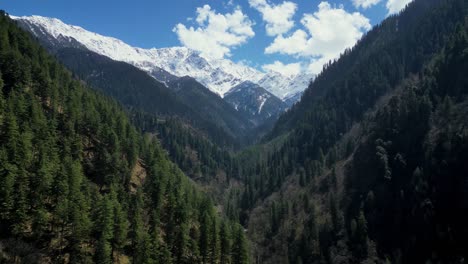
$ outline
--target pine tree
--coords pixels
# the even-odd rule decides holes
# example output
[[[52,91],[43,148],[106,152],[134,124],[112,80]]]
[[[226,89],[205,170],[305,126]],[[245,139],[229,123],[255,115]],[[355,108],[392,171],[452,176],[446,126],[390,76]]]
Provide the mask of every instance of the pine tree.
[[[361,210],[357,219],[358,220],[352,220],[351,226],[352,238],[354,241],[354,245],[357,256],[362,259],[366,257],[367,257],[368,243],[368,238],[367,221],[364,214],[362,210]]]
[[[31,191],[31,201],[33,210],[32,214],[32,224],[35,235],[37,238],[42,236],[48,227],[48,224],[51,218],[47,212],[46,201],[50,198],[51,188],[53,177],[53,169],[52,162],[47,158],[45,153],[51,152],[45,144],[41,144],[39,148],[39,155],[38,160],[36,166],[36,173],[32,175],[31,180],[31,186],[36,186]]]
[[[98,216],[96,230],[98,230],[99,234],[98,244],[96,250],[95,258],[97,263],[101,263],[106,264],[113,262],[112,255],[112,248],[111,241],[114,235],[114,210],[112,202],[109,196],[107,195],[101,200],[98,211]]]
[[[307,222],[305,228],[304,232],[302,236],[302,247],[304,252],[302,252],[304,259],[303,259],[305,263],[311,263],[315,260],[319,259],[321,255],[320,248],[320,240],[317,221],[316,217],[316,209],[314,204],[312,203],[310,207],[309,217]]]
[[[178,191],[175,201],[174,216],[175,224],[176,226],[174,232],[175,232],[175,236],[173,244],[173,251],[174,261],[178,263],[182,263],[187,262],[188,255],[187,248],[188,247],[189,231],[188,227],[189,223],[187,223],[188,219],[187,213],[188,209],[184,199],[185,195],[182,191]]]
[[[276,203],[273,201],[271,206],[270,215],[271,221],[270,219],[271,225],[271,233],[274,234],[276,233],[279,227],[279,214]]]
[[[4,82],[3,80],[1,70],[0,72],[0,126],[3,126],[3,122],[5,107],[5,100],[3,92]]]
[[[207,213],[203,212],[201,217],[200,224],[200,240],[199,244],[200,252],[203,264],[204,263],[208,263],[209,239],[210,230],[209,229],[209,217]]]
[[[156,137],[144,137],[140,135],[117,103],[89,89],[76,80],[75,76],[63,67],[2,11],[0,14],[0,231],[5,242],[14,236],[19,246],[31,244],[24,249],[47,248],[42,253],[50,252],[57,257],[45,261],[79,263],[111,263],[124,258],[121,254],[130,253],[134,263],[200,263],[199,243],[203,240],[200,227],[205,228],[205,258],[212,263],[218,263],[220,258],[219,219],[209,198],[200,203],[202,194],[171,162]],[[174,135],[166,131],[164,141],[174,141],[178,150],[177,161],[184,162],[186,144],[197,150],[202,164],[199,169],[203,173],[214,173],[218,167],[227,171],[226,164],[231,163],[230,154],[190,135],[180,128]],[[131,182],[130,175],[137,161],[147,176],[140,182]],[[29,261],[25,259],[9,259],[10,251],[0,255],[0,262]],[[247,206],[251,204],[256,194],[252,184],[248,194]],[[205,224],[201,226],[202,219],[199,208],[205,217]],[[237,215],[236,201],[233,207],[233,214]],[[153,117],[152,126],[160,123]],[[33,259],[38,263],[45,259]],[[223,246],[226,253],[230,248]]]
[[[232,250],[232,263],[235,264],[244,264],[249,262],[249,257],[248,253],[247,244],[242,226],[238,225],[236,228],[235,232],[233,245]]]
[[[15,162],[19,168],[16,179],[15,184],[15,199],[13,215],[13,223],[12,230],[14,234],[20,234],[25,232],[27,223],[30,217],[30,202],[28,198],[30,191],[30,182],[28,169],[30,168],[32,160],[32,133],[28,130],[21,134],[18,146],[18,151],[19,153]]]
[[[8,158],[11,163],[16,165],[16,166],[20,165],[21,160],[20,147],[20,134],[19,127],[17,121],[16,115],[14,113],[14,106],[10,103],[8,106],[8,111],[6,112],[4,126],[5,126],[4,130],[4,139],[6,143],[6,149],[8,152]]]
[[[145,225],[143,221],[143,194],[141,189],[138,189],[135,197],[132,204],[133,210],[131,230],[130,235],[132,239],[133,259],[133,263],[146,263],[150,262],[151,258],[151,252],[150,254],[151,246],[151,238],[147,233],[145,229]]]
[[[209,258],[210,262],[208,263],[214,264],[218,263],[219,259],[220,250],[219,245],[218,229],[217,222],[215,217],[212,218],[212,219],[210,231],[210,237],[209,242],[210,240],[209,253]]]
[[[200,240],[199,245],[201,257],[203,263],[210,263],[210,254],[212,239],[213,239],[212,234],[212,230],[213,226],[212,224],[212,220],[214,213],[212,210],[211,202],[207,197],[202,200],[200,211]]]
[[[2,51],[6,51],[10,49],[9,39],[8,32],[6,29],[2,29],[4,30],[0,30],[0,50]],[[3,18],[1,19],[5,19],[5,18],[4,14],[0,14],[0,16]]]
[[[8,223],[11,223],[12,217],[12,212],[14,204],[14,189],[15,181],[18,169],[17,169],[16,165],[9,163],[8,152],[5,148],[0,148],[0,162],[2,165],[0,168],[1,177],[0,178],[0,219]]]
[[[227,224],[223,221],[221,225],[220,232],[220,264],[227,264],[231,263],[230,253],[231,251],[231,239],[230,232],[229,232]]]
[[[333,231],[336,235],[340,232],[343,227],[343,220],[336,197],[333,193],[331,193],[329,199],[330,209],[330,213]]]
[[[128,232],[128,228],[129,224],[127,218],[127,216],[121,205],[118,201],[114,201],[114,234],[112,242],[113,246],[113,249],[117,250],[117,259],[119,256],[119,252],[121,252],[125,246],[126,244]]]

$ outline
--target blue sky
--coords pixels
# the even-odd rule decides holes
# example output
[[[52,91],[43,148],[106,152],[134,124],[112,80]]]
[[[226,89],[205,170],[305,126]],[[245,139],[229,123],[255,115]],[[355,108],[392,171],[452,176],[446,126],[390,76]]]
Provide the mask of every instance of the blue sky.
[[[134,46],[146,48],[158,47],[185,46],[198,50],[206,56],[217,58],[226,57],[238,62],[243,62],[260,69],[281,71],[292,74],[302,71],[318,71],[324,61],[334,58],[346,47],[354,44],[357,39],[372,26],[383,20],[387,15],[398,11],[411,0],[287,0],[171,0],[167,1],[155,0],[135,0],[131,1],[115,0],[85,0],[75,1],[53,0],[0,0],[0,8],[13,15],[19,16],[38,15],[58,18],[66,23],[76,25],[97,33],[118,38]]]

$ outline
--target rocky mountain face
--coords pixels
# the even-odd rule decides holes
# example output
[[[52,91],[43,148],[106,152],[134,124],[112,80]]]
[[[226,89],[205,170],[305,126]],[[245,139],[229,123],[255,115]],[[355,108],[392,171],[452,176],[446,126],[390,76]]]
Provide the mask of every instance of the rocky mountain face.
[[[271,118],[275,118],[286,109],[286,104],[275,96],[257,84],[247,81],[236,86],[225,95],[224,99],[238,111],[249,118],[254,124],[261,124]]]
[[[147,72],[155,78],[163,82],[167,81],[164,75],[160,75],[161,69],[177,77],[189,76],[194,78],[199,82],[222,97],[234,87],[246,81],[256,83],[277,97],[283,100],[306,89],[313,76],[305,74],[294,76],[287,76],[273,72],[264,73],[250,67],[225,59],[212,59],[201,56],[198,52],[184,47],[157,48],[147,49],[133,47],[118,39],[97,34],[86,30],[78,26],[68,25],[57,19],[38,16],[12,17],[19,22],[21,26],[40,38],[46,39],[53,45],[70,45],[84,47],[92,51],[118,61],[126,62]]]
[[[253,136],[254,123],[237,111],[218,95],[211,91],[191,77],[177,77],[170,74],[161,69],[159,74],[165,78],[165,82],[160,82],[150,76],[145,72],[127,63],[116,61],[86,49],[72,48],[61,48],[54,53],[57,59],[69,69],[80,79],[84,81],[94,88],[114,98],[131,110],[138,110],[164,118],[178,117],[186,124],[193,127],[218,144],[225,146],[231,146],[236,145],[245,138]]]
[[[313,76],[309,74],[300,74],[291,76],[287,76],[277,73],[273,72],[269,72],[262,77],[258,82],[259,85],[282,100],[285,101],[291,101],[291,99],[296,98],[300,100],[300,96],[297,98],[297,95],[302,93],[304,91],[304,87],[308,87],[310,83],[313,78]]]

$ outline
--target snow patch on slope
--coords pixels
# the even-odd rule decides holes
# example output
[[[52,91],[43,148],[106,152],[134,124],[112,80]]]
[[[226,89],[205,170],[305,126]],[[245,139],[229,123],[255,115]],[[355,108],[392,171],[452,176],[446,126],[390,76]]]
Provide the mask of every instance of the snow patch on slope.
[[[192,77],[222,97],[234,87],[246,81],[250,81],[258,84],[274,95],[283,100],[288,97],[306,89],[312,76],[310,75],[287,76],[274,72],[263,73],[253,68],[224,59],[213,60],[201,56],[199,52],[183,47],[176,47],[156,49],[157,48],[145,49],[131,46],[116,38],[105,36],[85,30],[81,27],[65,24],[60,19],[38,16],[20,17],[10,16],[11,18],[32,24],[40,28],[43,33],[47,33],[56,39],[65,38],[73,38],[87,48],[92,51],[118,61],[122,61],[133,65],[149,73],[163,69],[171,74],[179,77],[188,76]],[[31,30],[35,33],[32,26]]]
[[[269,96],[261,95],[263,96],[261,96],[257,99],[260,103],[258,110],[258,114],[260,114],[264,105],[267,100],[268,100]]]

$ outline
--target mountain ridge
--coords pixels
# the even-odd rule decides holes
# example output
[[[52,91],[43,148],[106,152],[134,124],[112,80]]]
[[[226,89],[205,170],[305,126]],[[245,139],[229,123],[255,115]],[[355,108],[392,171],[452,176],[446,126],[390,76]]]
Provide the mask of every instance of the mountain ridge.
[[[247,245],[243,229],[233,222],[227,221],[218,214],[211,198],[172,162],[156,137],[139,133],[122,107],[114,100],[86,86],[44,49],[32,35],[18,27],[4,12],[0,11],[0,123],[1,130],[0,147],[0,263],[196,263],[203,259],[218,263],[226,259],[235,263],[248,264]],[[221,245],[218,241],[237,245],[233,248],[221,250]]]
[[[208,59],[201,56],[199,52],[183,47],[157,48],[145,49],[131,46],[116,38],[102,35],[88,31],[81,27],[67,24],[58,19],[39,16],[25,16],[21,17],[9,16],[31,28],[31,32],[36,35],[41,34],[47,34],[56,39],[62,38],[70,41],[74,40],[90,50],[118,61],[123,61],[133,65],[147,72],[154,77],[159,76],[151,74],[155,70],[162,69],[178,77],[188,76],[192,77],[222,97],[235,86],[245,81],[250,81],[258,84],[282,100],[304,90],[314,75],[300,74],[293,76],[287,76],[274,72],[263,73],[253,68],[224,59]]]
[[[248,81],[246,81],[234,87],[225,95],[224,99],[230,104],[239,112],[243,113],[243,115],[248,117],[251,121],[258,125],[265,123],[270,118],[276,119],[287,107],[286,103],[281,100],[257,84]]]
[[[159,82],[138,68],[125,62],[115,61],[107,57],[85,49],[69,48],[60,48],[54,52],[57,59],[82,80],[86,82],[92,87],[118,100],[128,109],[138,110],[153,114],[160,118],[173,117],[178,117],[198,130],[220,145],[233,146],[237,145],[247,133],[252,126],[248,120],[233,109],[222,99],[191,77],[174,77],[170,79],[170,75],[164,75],[169,78],[165,83]],[[177,90],[177,85],[184,89]]]

